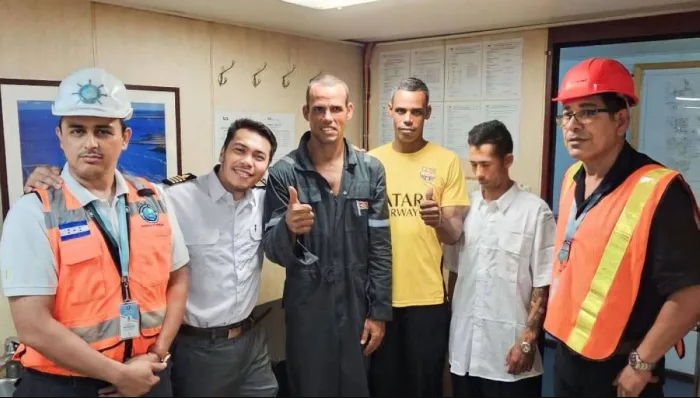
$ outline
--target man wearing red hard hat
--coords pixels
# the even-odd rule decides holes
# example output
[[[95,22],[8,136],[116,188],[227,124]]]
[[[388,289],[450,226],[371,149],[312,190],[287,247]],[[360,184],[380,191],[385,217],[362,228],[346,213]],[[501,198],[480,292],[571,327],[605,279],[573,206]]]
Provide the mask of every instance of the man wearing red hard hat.
[[[630,108],[639,103],[631,75],[623,65],[612,59],[587,59],[566,72],[557,99],[563,106],[563,113],[557,117],[568,153],[578,161],[569,168],[562,183],[560,206],[563,215],[558,220],[550,297],[544,328],[557,342],[554,370],[555,396],[663,396],[664,356],[675,344],[679,355],[683,355],[682,339],[693,327],[700,316],[700,268],[700,214],[691,190],[678,172],[664,167],[646,155],[636,151],[624,138],[630,124]]]

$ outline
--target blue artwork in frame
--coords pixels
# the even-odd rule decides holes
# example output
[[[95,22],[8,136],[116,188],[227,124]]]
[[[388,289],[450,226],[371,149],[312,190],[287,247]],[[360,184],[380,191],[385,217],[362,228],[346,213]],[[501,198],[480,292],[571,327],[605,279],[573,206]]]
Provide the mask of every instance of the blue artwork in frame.
[[[136,175],[157,182],[168,177],[166,160],[165,113],[164,104],[133,103],[134,112],[132,118],[126,122],[127,127],[131,128],[132,134],[127,150],[121,154],[118,164],[118,169],[123,173],[129,175]],[[18,101],[19,128],[23,183],[37,166],[48,164],[62,166],[66,161],[54,132],[60,118],[51,114],[51,101]]]
[[[23,193],[23,186],[30,173],[37,165],[51,165],[61,167],[65,164],[65,158],[55,133],[59,118],[51,114],[51,105],[58,92],[59,81],[45,81],[0,79],[0,186],[2,197],[3,217],[8,209]],[[127,85],[134,110],[132,118],[124,123],[133,131],[128,147],[121,155],[117,166],[120,171],[127,175],[143,177],[153,182],[159,182],[168,177],[181,173],[179,105],[179,88]]]

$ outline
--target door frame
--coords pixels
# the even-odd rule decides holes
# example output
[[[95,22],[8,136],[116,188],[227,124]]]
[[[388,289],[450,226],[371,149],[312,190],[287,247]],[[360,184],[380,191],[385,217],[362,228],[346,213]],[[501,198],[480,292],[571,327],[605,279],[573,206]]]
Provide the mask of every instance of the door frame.
[[[551,101],[556,95],[558,88],[560,56],[560,49],[568,47],[676,39],[700,37],[700,11],[688,12],[610,21],[572,25],[550,28],[548,32],[548,41],[546,71],[545,103],[541,187],[541,197],[553,208],[553,185],[560,182],[553,181],[554,175],[555,149],[555,137],[556,127],[554,117],[557,111],[557,104]]]

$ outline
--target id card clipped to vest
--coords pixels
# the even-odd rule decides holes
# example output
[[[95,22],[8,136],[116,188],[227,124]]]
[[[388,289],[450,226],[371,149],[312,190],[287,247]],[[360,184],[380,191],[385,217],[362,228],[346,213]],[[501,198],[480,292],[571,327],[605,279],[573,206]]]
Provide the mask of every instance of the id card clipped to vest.
[[[138,304],[134,302],[126,302],[120,305],[120,317],[119,322],[120,336],[121,340],[128,340],[140,336],[140,314]]]

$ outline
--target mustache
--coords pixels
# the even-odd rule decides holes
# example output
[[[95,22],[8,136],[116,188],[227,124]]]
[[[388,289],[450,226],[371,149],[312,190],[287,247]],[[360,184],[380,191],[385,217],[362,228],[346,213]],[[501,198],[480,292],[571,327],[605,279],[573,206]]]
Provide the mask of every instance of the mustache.
[[[103,157],[103,154],[99,152],[95,151],[84,151],[79,153],[79,157],[94,156]]]

